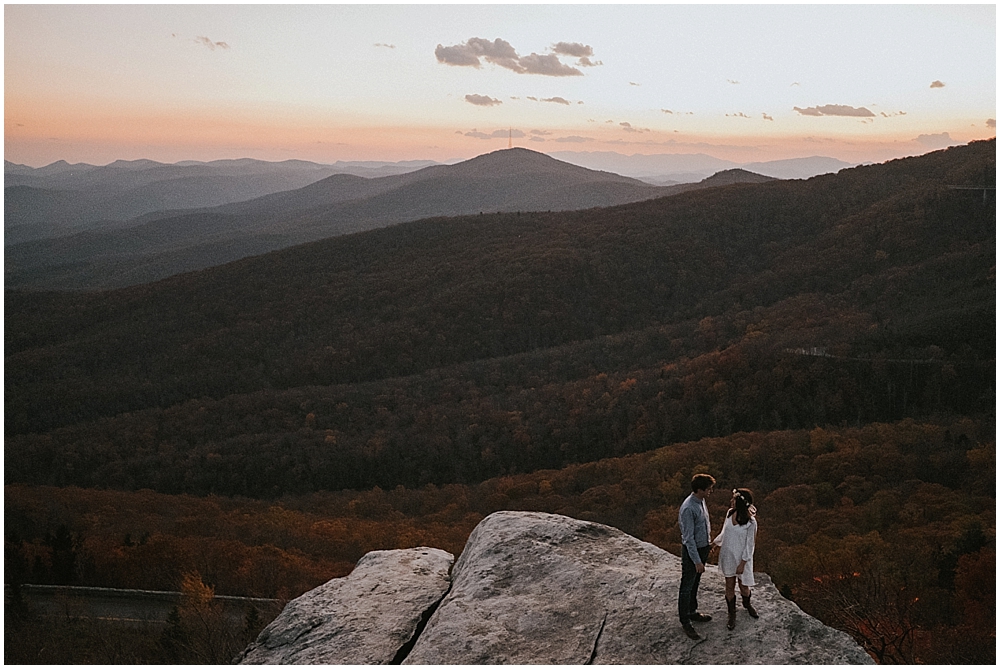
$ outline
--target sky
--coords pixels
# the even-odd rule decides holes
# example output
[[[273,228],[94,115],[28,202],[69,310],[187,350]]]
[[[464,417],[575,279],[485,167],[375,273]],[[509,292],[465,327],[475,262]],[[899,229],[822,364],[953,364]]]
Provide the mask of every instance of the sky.
[[[540,4],[106,5],[8,5],[4,6],[4,159],[37,167],[59,160],[96,164],[143,158],[167,162],[250,157],[265,160],[422,160],[455,161],[514,145],[541,151],[613,151],[624,154],[705,154],[742,163],[824,155],[853,163],[882,161],[996,136],[996,5],[816,5]]]

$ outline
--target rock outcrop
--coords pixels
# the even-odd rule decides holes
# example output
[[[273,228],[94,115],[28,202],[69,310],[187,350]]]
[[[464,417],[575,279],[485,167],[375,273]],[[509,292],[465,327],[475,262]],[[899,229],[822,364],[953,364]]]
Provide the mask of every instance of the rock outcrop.
[[[681,559],[613,528],[557,515],[529,512],[497,512],[478,524],[452,571],[449,590],[446,571],[450,555],[431,549],[374,552],[364,557],[350,577],[333,580],[291,602],[241,657],[242,662],[288,663],[535,664],[872,664],[871,658],[845,633],[829,628],[781,596],[765,574],[757,574],[753,598],[761,618],[753,620],[740,608],[736,630],[725,630],[724,580],[717,568],[709,565],[702,579],[699,597],[701,612],[713,614],[713,621],[696,625],[703,638],[692,642],[680,629],[676,611]],[[424,628],[420,617],[437,605]],[[405,573],[407,563],[414,565],[412,574]],[[391,571],[378,565],[392,563]]]
[[[448,590],[450,582],[449,573],[455,558],[449,553],[435,548],[415,548],[406,550],[372,551],[361,558],[349,576],[331,580],[288,603],[279,615],[236,660],[244,664],[382,664],[399,663],[405,656],[429,617]]]

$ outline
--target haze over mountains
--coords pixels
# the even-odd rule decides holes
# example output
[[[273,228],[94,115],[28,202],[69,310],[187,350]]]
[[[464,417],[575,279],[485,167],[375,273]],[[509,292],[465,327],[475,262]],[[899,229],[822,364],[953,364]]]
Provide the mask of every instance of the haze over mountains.
[[[367,162],[338,162],[330,165],[294,160],[277,162],[241,159],[206,162],[188,161],[168,165],[149,160],[119,161],[100,167],[87,164],[71,164],[61,161],[37,169],[5,161],[4,172],[5,202],[4,245],[69,234],[88,229],[106,227],[155,211],[209,207],[255,198],[274,192],[302,187],[333,174],[353,174],[370,178],[403,173],[434,164],[430,161],[409,161],[401,163]]]
[[[167,164],[146,160],[118,161],[104,166],[58,161],[39,169],[4,161],[5,208],[5,245],[56,236],[114,224],[157,211],[211,207],[252,199],[275,192],[299,188],[336,173],[372,178],[402,174],[437,164],[432,161],[338,161],[330,165],[296,160],[277,162],[242,159],[205,162],[189,161]],[[624,155],[612,152],[582,152],[562,151],[549,154],[571,164],[637,178],[654,185],[697,182],[717,172],[737,168],[776,178],[807,178],[851,166],[839,160],[819,157],[746,164],[722,160],[703,154]]]
[[[803,179],[837,171],[854,165],[834,158],[816,156],[805,158],[746,163],[737,163],[716,158],[706,154],[641,154],[625,155],[614,152],[587,152],[559,151],[550,153],[553,157],[592,169],[609,171],[637,178],[656,185],[697,181],[722,170],[738,168],[763,175],[781,179]]]
[[[149,213],[126,224],[108,224],[83,232],[5,246],[5,278],[8,286],[48,289],[97,289],[134,285],[297,244],[431,216],[447,216],[500,211],[558,211],[615,205],[738,181],[761,182],[771,178],[733,169],[698,183],[658,187],[628,177],[582,168],[527,149],[512,149],[495,152],[453,165],[435,165],[398,175],[369,178],[344,173],[329,176],[301,188],[272,193],[246,201],[207,208]],[[93,171],[70,177],[78,182]],[[16,227],[24,236],[29,224]],[[50,195],[64,198],[62,191]]]

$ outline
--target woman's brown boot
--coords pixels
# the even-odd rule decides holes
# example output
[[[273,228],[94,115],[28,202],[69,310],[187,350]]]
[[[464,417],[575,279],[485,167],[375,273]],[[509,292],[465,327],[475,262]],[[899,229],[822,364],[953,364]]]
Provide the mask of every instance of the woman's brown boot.
[[[752,605],[750,600],[752,595],[742,595],[742,602],[744,607],[747,611],[750,616],[755,619],[760,618],[757,612]]]
[[[733,599],[726,598],[726,600],[728,611],[728,616],[727,629],[732,631],[735,627],[736,619],[736,598],[734,594]]]

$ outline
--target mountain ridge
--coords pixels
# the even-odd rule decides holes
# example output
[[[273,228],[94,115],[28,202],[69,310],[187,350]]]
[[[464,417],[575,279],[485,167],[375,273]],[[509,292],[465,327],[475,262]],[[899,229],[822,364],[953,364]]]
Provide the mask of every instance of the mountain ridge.
[[[475,214],[487,211],[557,211],[614,205],[713,186],[711,181],[660,188],[629,177],[586,169],[525,149],[504,149],[452,165],[434,165],[403,174],[370,179],[335,174],[300,188],[218,207],[144,215],[138,224],[51,240],[43,240],[7,246],[5,275],[8,285],[49,289],[56,288],[95,289],[149,282],[182,271],[190,271],[297,244],[426,217]],[[731,180],[759,181],[763,178],[740,173],[729,176]]]
[[[736,305],[767,306],[801,295],[822,294],[871,316],[873,326],[888,321],[948,350],[951,337],[975,343],[975,351],[990,344],[980,333],[992,307],[984,234],[992,234],[981,200],[945,186],[981,177],[995,143],[982,143],[803,181],[732,185],[617,206],[564,213],[505,214],[429,219],[314,242],[145,285],[94,294],[33,294],[7,290],[10,328],[6,329],[8,426],[64,425],[80,412],[121,412],[193,396],[222,396],[259,389],[349,383],[413,374],[433,367],[512,354],[721,313]],[[48,379],[77,355],[92,362],[75,382],[52,388]],[[41,411],[50,396],[63,396],[55,413]],[[143,323],[144,339],[135,339],[134,323]],[[259,366],[256,360],[284,360],[280,365]],[[954,292],[966,295],[960,303],[948,296]],[[942,271],[949,281],[932,281]]]

